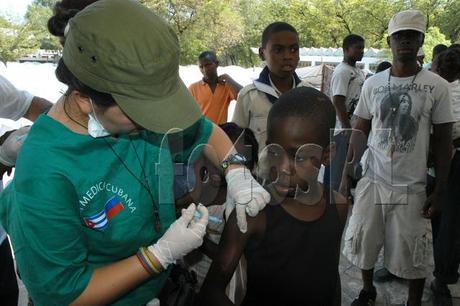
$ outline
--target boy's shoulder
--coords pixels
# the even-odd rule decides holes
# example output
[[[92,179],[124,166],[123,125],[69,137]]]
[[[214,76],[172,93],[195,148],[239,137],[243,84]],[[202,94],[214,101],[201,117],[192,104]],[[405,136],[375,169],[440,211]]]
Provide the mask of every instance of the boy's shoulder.
[[[266,211],[268,207],[267,206],[259,212],[256,216],[250,216],[246,215],[247,229],[246,233],[241,233],[238,225],[236,209],[233,210],[228,219],[224,227],[230,227],[230,231],[236,232],[240,235],[250,237],[263,235],[266,225]]]
[[[275,90],[272,89],[274,88],[269,85],[258,81],[253,81],[252,83],[247,85],[240,90],[239,95],[242,96],[248,95],[252,93],[252,92],[263,93],[270,93]],[[312,84],[305,80],[301,80],[301,82],[295,87],[311,87],[313,88]]]
[[[254,83],[255,82],[251,82],[251,83],[247,85],[240,90],[239,95],[240,96],[242,97],[247,95],[252,91],[257,91],[257,88]]]
[[[237,101],[247,106],[254,104],[259,105],[260,102],[268,102],[267,93],[274,95],[274,90],[269,86],[261,83],[256,85],[254,82],[241,89],[237,97]],[[265,86],[265,88],[261,88],[261,86]]]

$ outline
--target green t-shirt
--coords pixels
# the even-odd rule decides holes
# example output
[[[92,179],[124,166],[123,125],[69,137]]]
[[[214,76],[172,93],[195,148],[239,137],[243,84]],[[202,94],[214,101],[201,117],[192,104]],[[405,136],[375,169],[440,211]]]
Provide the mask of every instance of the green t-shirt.
[[[42,115],[32,127],[19,155],[14,179],[1,195],[0,220],[11,237],[21,277],[27,288],[35,305],[67,305],[80,295],[86,287],[95,269],[134,255],[141,246],[147,246],[157,241],[175,219],[174,201],[172,192],[173,178],[172,158],[166,138],[158,134],[144,132],[135,137],[103,138],[95,139],[87,135],[76,134],[48,116]],[[151,279],[119,299],[114,305],[143,305],[158,295],[169,273],[165,272]],[[186,158],[193,150],[208,141],[213,125],[202,117],[193,145],[183,151],[182,157]],[[161,229],[159,233],[155,232],[154,204],[159,210]],[[155,204],[147,191],[143,171],[147,179]]]

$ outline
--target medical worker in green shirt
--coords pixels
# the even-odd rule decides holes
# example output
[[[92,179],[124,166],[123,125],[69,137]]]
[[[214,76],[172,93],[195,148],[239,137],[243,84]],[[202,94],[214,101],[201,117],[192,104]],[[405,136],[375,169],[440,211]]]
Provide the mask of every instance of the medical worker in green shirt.
[[[100,0],[81,11],[68,22],[63,57],[56,70],[57,79],[69,86],[66,94],[59,99],[47,115],[42,115],[32,127],[18,156],[15,178],[0,196],[0,221],[11,237],[19,272],[35,305],[145,305],[157,296],[168,276],[170,264],[201,245],[208,218],[207,209],[201,205],[188,207],[177,221],[174,213],[172,161],[187,162],[201,150],[217,164],[223,165],[228,185],[228,200],[235,205],[241,230],[246,231],[246,214],[256,215],[269,200],[269,195],[252,177],[232,147],[232,143],[219,128],[203,117],[178,75],[179,49],[177,38],[171,29],[160,18],[135,0]],[[202,217],[194,216],[197,211]]]

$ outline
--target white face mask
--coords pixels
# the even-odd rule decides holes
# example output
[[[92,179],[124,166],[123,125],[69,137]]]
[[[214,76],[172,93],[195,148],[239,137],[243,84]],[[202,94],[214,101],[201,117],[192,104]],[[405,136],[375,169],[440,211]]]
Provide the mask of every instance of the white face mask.
[[[92,107],[93,113],[94,114],[89,114],[88,127],[88,131],[89,135],[95,138],[104,137],[109,136],[110,134],[103,126],[99,121],[96,116],[92,100],[90,98],[91,109]]]

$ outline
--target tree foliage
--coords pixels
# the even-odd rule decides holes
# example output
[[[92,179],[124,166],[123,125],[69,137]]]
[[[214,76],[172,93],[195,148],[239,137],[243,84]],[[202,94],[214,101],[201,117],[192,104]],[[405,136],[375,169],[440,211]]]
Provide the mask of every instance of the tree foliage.
[[[437,45],[438,44],[444,44],[448,46],[449,46],[451,42],[447,39],[445,35],[442,33],[438,27],[433,26],[428,29],[428,30],[425,36],[425,40],[424,43],[423,48],[425,55],[425,62],[428,62],[432,60],[432,53],[433,47]]]
[[[40,5],[38,6],[45,7],[51,9],[55,6],[53,5],[59,0],[35,0],[32,2],[36,5]]]
[[[351,33],[359,34],[366,39],[366,47],[387,48],[386,39],[388,21],[395,12],[413,7],[422,10],[427,17],[429,28],[424,49],[428,59],[433,45],[439,43],[448,43],[460,40],[460,0],[139,0],[167,21],[176,32],[181,45],[181,64],[196,63],[197,56],[204,50],[215,50],[223,64],[236,64],[246,66],[258,65],[258,56],[251,51],[250,47],[260,47],[262,30],[270,23],[276,21],[285,21],[291,24],[298,30],[301,47],[340,47],[344,36]],[[30,46],[40,46],[47,49],[61,48],[57,39],[48,34],[46,27],[47,20],[52,14],[51,9],[57,0],[34,0],[28,9],[23,25],[6,25],[13,28],[9,32],[20,33],[19,28],[28,31],[28,38],[34,41]]]
[[[439,26],[441,30],[448,38],[454,42],[460,42],[460,0],[451,1],[446,5],[444,13],[438,16]]]
[[[431,53],[432,44],[447,42],[460,34],[460,0],[298,0],[193,0],[144,0],[143,3],[164,17],[172,25],[179,37],[182,47],[182,64],[195,63],[197,56],[202,50],[214,49],[225,62],[242,65],[253,65],[258,61],[257,56],[250,51],[250,47],[260,47],[261,33],[268,24],[275,21],[285,21],[291,24],[298,30],[300,43],[304,47],[340,47],[344,36],[353,32],[366,38],[366,47],[387,48],[386,40],[388,21],[394,13],[403,9],[418,8],[426,15],[430,30],[427,34],[425,50],[428,57]],[[456,9],[451,12],[445,9],[451,7]]]
[[[51,17],[52,13],[52,8],[57,0],[35,0],[28,8],[25,16],[26,22],[30,29],[31,29],[31,33],[38,42],[41,49],[55,50],[59,50],[61,47],[58,39],[49,33],[47,26],[47,20]]]
[[[38,47],[38,43],[31,34],[31,30],[29,24],[21,25],[17,25],[13,24],[4,18],[0,16],[0,60],[3,64],[7,65],[7,61],[13,61],[31,52]]]

